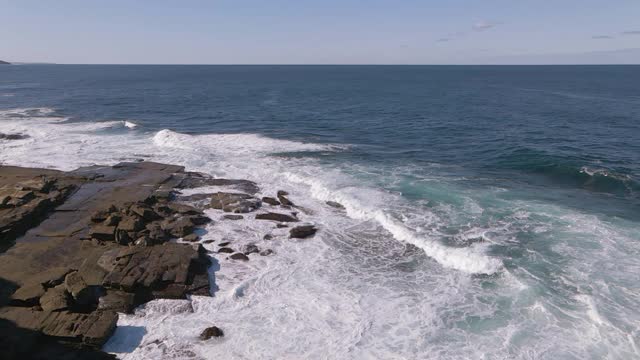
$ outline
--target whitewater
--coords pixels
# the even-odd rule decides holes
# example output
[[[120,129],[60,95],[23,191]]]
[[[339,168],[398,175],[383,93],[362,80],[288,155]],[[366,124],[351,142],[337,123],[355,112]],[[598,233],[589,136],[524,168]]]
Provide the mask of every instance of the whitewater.
[[[21,133],[30,136],[23,140],[0,141],[1,164],[70,170],[84,166],[143,160],[175,164],[219,177],[246,179],[257,182],[264,197],[284,188],[304,211],[299,215],[305,223],[314,223],[320,230],[312,240],[287,241],[285,229],[273,230],[271,224],[250,219],[226,223],[215,209],[206,212],[215,221],[201,230],[202,240],[216,240],[203,246],[213,251],[221,241],[231,240],[237,248],[250,243],[272,247],[276,255],[238,263],[212,253],[213,298],[195,296],[188,300],[156,300],[142,306],[132,314],[121,314],[116,332],[103,349],[123,359],[500,359],[630,359],[640,357],[640,294],[637,283],[640,230],[630,219],[605,220],[573,208],[539,200],[505,195],[509,190],[497,185],[472,190],[440,175],[438,163],[428,175],[404,164],[392,169],[332,160],[358,145],[314,143],[272,138],[252,133],[222,133],[188,134],[169,129],[149,130],[132,120],[71,121],[51,108],[18,108],[0,110],[0,133]],[[406,178],[397,175],[404,174],[427,187],[436,201],[411,201],[402,191]],[[224,329],[226,337],[205,342],[197,339],[203,328],[214,324]],[[340,202],[344,210],[326,206],[326,201]],[[525,233],[531,243],[515,241]],[[264,240],[265,233],[273,234],[274,240]]]

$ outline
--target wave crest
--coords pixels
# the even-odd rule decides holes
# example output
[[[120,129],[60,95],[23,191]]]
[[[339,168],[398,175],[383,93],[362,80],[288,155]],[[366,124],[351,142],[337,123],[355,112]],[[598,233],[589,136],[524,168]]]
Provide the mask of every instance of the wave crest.
[[[286,177],[293,182],[306,184],[310,186],[313,197],[322,201],[336,201],[343,205],[349,217],[360,220],[372,220],[378,223],[396,239],[413,245],[423,250],[427,256],[432,258],[445,267],[469,273],[480,274],[494,274],[502,268],[502,261],[490,257],[482,253],[476,248],[472,247],[464,248],[455,248],[444,245],[435,240],[418,236],[415,232],[383,210],[366,206],[356,199],[340,191],[332,191],[317,180],[290,173],[284,173]]]
[[[240,133],[242,134],[214,134],[192,135],[177,132],[167,129],[156,132],[153,138],[155,146],[184,149],[207,150],[217,153],[244,155],[252,155],[261,154],[265,155],[277,153],[294,152],[331,151],[339,151],[340,147],[329,144],[307,143],[289,140],[275,139],[256,134]]]

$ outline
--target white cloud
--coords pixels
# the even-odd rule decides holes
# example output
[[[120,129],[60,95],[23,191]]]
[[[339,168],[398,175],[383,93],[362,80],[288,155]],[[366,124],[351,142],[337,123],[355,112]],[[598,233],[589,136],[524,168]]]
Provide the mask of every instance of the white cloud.
[[[476,23],[472,27],[474,31],[483,31],[488,30],[500,24],[500,23],[495,22],[491,22],[482,20]]]

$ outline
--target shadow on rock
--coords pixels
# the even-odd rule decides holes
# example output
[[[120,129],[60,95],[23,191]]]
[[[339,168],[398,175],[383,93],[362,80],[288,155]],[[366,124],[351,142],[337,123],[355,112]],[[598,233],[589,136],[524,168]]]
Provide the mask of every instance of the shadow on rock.
[[[104,345],[103,350],[112,353],[132,353],[141,343],[143,338],[147,332],[145,327],[137,326],[118,326],[116,329],[114,334],[108,342]]]

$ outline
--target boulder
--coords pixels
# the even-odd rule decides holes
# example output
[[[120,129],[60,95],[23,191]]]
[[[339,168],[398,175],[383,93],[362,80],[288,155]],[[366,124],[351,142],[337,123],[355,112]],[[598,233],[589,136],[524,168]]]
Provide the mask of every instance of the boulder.
[[[99,289],[96,287],[90,286],[86,283],[82,277],[79,272],[70,272],[65,278],[64,285],[68,293],[70,293],[72,297],[78,305],[84,306],[93,304],[97,303],[99,295]]]
[[[184,242],[196,242],[200,240],[200,238],[198,235],[194,234],[190,234],[182,238]]]
[[[226,241],[224,242],[222,242],[218,244],[218,246],[223,247],[225,247],[231,243],[232,242]]]
[[[211,220],[211,219],[204,215],[190,215],[188,216],[187,216],[193,224],[199,226],[204,225],[212,221]]]
[[[249,255],[253,253],[257,253],[259,252],[259,248],[254,244],[248,244],[242,248],[242,252],[246,255]]]
[[[195,228],[195,225],[190,218],[186,217],[175,219],[167,219],[163,221],[161,225],[163,230],[170,234],[174,237],[178,238],[183,237],[192,233]]]
[[[34,306],[38,304],[40,298],[45,294],[46,290],[42,284],[38,282],[34,282],[25,285],[21,287],[12,295],[11,304],[17,306]]]
[[[218,249],[218,253],[233,253],[234,251],[233,249],[226,247],[222,247]]]
[[[263,197],[262,200],[262,202],[266,203],[273,206],[276,206],[281,204],[278,200],[272,197]]]
[[[278,213],[268,212],[270,213],[257,214],[254,219],[261,220],[268,220],[280,222],[295,222],[299,221],[299,220],[292,216],[284,214]]]
[[[231,220],[241,220],[245,218],[241,215],[235,215],[227,214],[223,216],[224,219]]]
[[[29,137],[28,135],[18,133],[14,134],[10,134],[0,133],[0,140],[18,140],[25,139]]]
[[[332,207],[342,210],[346,209],[345,208],[343,205],[337,202],[333,201],[327,201],[326,204]]]
[[[151,244],[160,244],[168,241],[170,237],[167,233],[162,227],[160,223],[155,222],[150,224],[147,224],[146,228],[148,232],[147,236]]]
[[[273,254],[273,250],[271,249],[266,249],[262,251],[259,254],[262,256],[268,256],[272,254]]]
[[[312,236],[317,232],[317,228],[314,227],[316,226],[310,225],[306,225],[302,226],[298,226],[290,230],[290,237],[293,238],[304,238]]]
[[[202,215],[202,211],[192,206],[184,204],[176,203],[171,203],[165,206],[173,213],[178,213],[184,215]]]
[[[107,293],[99,298],[98,305],[98,310],[109,310],[117,312],[128,313],[133,309],[134,301],[134,294],[112,289],[109,289]]]
[[[39,300],[41,308],[45,311],[59,311],[66,310],[69,306],[69,295],[66,289],[65,285],[62,284],[55,287],[48,289],[45,293]]]
[[[103,223],[104,225],[109,226],[117,226],[122,219],[122,216],[119,214],[110,214]]]
[[[209,186],[225,186],[232,187],[244,192],[254,194],[258,192],[259,190],[258,186],[253,182],[246,180],[228,179],[214,178],[206,174],[192,172],[188,172],[186,177],[175,187],[180,188],[197,188]]]
[[[293,202],[290,201],[286,196],[290,194],[288,192],[280,190],[277,193],[278,200],[280,201],[282,205],[287,206],[295,206]]]
[[[233,253],[229,258],[233,260],[237,260],[248,261],[249,259],[250,258],[246,255],[242,253]]]
[[[136,232],[144,229],[144,223],[141,218],[137,215],[129,215],[131,216],[126,216],[122,218],[118,225],[118,230],[129,232]]]
[[[131,247],[120,249],[114,260],[113,269],[105,277],[103,283],[107,290],[114,289],[123,290],[127,292],[133,292],[152,293],[151,298],[184,298],[186,294],[202,289],[208,290],[209,285],[208,280],[207,268],[210,262],[200,245],[196,250],[192,245],[173,243],[166,243],[162,245],[147,247]]]
[[[200,335],[200,339],[203,340],[207,340],[213,337],[220,337],[224,336],[224,332],[219,328],[215,326],[213,326],[205,329]]]
[[[257,210],[261,205],[260,200],[250,195],[241,193],[231,193],[219,192],[212,195],[211,200],[211,207],[215,209],[220,209],[226,212],[241,213],[246,213]]]
[[[153,211],[148,205],[142,203],[138,203],[133,205],[128,209],[133,213],[136,214],[146,221],[148,222],[159,219],[161,217]]]
[[[288,226],[289,225],[282,223],[276,224],[276,227],[279,228],[287,228]]]
[[[272,240],[273,238],[274,237],[270,234],[265,234],[267,235],[264,235],[263,239],[266,240]]]
[[[91,230],[89,234],[91,238],[96,239],[102,241],[115,241],[115,236],[116,226],[96,225]]]

